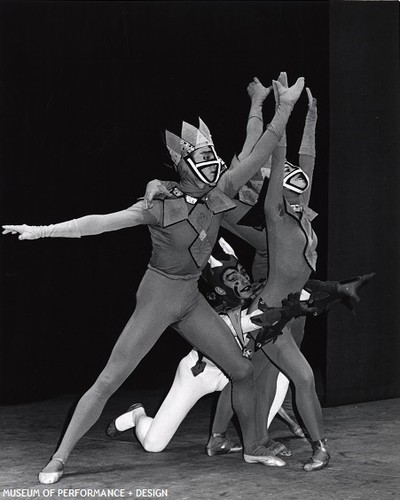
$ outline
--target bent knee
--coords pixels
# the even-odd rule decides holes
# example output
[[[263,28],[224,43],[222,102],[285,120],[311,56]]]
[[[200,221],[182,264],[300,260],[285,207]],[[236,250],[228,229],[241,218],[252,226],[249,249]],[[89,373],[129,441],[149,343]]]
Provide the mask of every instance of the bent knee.
[[[315,386],[315,381],[313,372],[310,367],[310,369],[306,370],[302,370],[296,377],[293,381],[296,387],[300,385],[301,387],[309,389],[313,389]]]
[[[166,446],[166,444],[150,439],[145,438],[143,443],[143,447],[147,452],[156,453],[160,452],[164,450]]]
[[[251,362],[245,358],[243,358],[243,362],[239,364],[241,365],[236,366],[231,374],[231,378],[233,382],[241,381],[242,380],[252,378],[254,377],[254,371],[253,366]]]

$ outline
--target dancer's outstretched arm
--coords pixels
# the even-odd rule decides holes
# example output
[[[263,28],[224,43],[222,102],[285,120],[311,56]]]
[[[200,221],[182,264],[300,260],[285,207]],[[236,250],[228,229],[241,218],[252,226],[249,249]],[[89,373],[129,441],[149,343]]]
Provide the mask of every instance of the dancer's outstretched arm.
[[[231,166],[237,165],[237,160],[241,161],[248,156],[264,132],[264,125],[262,108],[264,101],[271,91],[272,87],[265,87],[258,78],[254,77],[253,81],[247,86],[247,91],[251,101],[246,130],[246,138],[241,151],[238,156],[234,158]],[[153,205],[153,200],[156,196],[167,197],[172,196],[169,190],[173,188],[173,183],[166,181],[162,181],[158,179],[154,179],[147,184],[146,191],[144,196],[145,208],[151,208]]]
[[[100,215],[97,214],[84,216],[83,217],[60,223],[41,226],[36,226],[24,224],[20,225],[3,225],[3,234],[19,234],[18,238],[21,240],[33,240],[46,237],[80,238],[82,236],[96,235],[106,232],[113,231],[142,224],[155,224],[160,216],[160,206],[154,206],[152,211],[144,210],[144,202],[140,201],[134,205],[124,210],[112,213]]]
[[[290,87],[283,85],[279,81],[273,82],[274,90],[278,96],[279,101],[273,119],[259,140],[255,145],[250,154],[239,163],[233,170],[229,170],[221,178],[218,185],[223,191],[227,192],[229,196],[233,197],[245,183],[253,177],[269,158],[283,135],[292,110],[300,95],[304,87],[304,77],[299,77],[295,84]]]
[[[267,223],[269,218],[273,219],[281,216],[283,208],[283,182],[285,171],[286,145],[286,137],[285,128],[283,128],[280,139],[272,153],[271,170],[270,178],[267,193],[265,198],[264,211]],[[274,94],[275,96],[277,107],[279,110],[281,97],[280,88],[286,88],[278,81],[273,81]]]

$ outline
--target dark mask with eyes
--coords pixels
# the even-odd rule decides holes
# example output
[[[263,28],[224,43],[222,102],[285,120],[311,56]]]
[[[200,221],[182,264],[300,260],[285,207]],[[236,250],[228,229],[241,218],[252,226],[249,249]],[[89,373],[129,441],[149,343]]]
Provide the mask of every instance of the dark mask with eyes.
[[[239,306],[252,297],[253,293],[253,285],[248,274],[245,269],[240,263],[235,255],[226,253],[222,253],[215,256],[211,256],[202,276],[215,293],[215,294],[221,298],[228,308]]]

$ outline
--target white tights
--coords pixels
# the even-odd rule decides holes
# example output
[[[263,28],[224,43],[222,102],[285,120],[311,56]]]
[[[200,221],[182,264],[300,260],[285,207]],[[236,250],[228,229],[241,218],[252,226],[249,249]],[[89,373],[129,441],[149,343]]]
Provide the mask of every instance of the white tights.
[[[172,386],[154,418],[142,413],[138,413],[135,423],[135,432],[138,439],[147,452],[161,452],[169,443],[183,420],[196,403],[205,395],[222,390],[229,381],[219,368],[206,358],[202,358],[206,363],[204,371],[195,377],[191,370],[198,360],[198,351],[192,350],[179,363]],[[275,416],[285,397],[289,383],[287,378],[280,373],[277,380],[277,389],[274,401],[269,414],[268,427]]]

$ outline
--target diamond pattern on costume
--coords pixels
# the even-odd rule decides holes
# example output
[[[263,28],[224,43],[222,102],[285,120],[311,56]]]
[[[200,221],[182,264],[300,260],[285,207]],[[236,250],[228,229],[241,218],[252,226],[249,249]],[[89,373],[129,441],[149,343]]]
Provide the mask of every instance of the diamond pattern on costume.
[[[201,267],[205,264],[211,254],[212,248],[207,236],[207,231],[209,228],[212,220],[213,214],[204,203],[197,203],[189,215],[189,222],[199,235],[189,248],[190,253],[198,266]]]
[[[213,215],[236,207],[236,204],[218,188],[214,188],[209,194],[197,202],[189,214],[188,208],[184,196],[174,199],[163,199],[163,228],[187,219],[189,223],[197,233],[198,235],[189,248],[189,252],[199,268],[203,267],[211,254],[212,248],[207,236],[207,232],[210,226]],[[178,187],[171,183],[171,190],[175,196],[180,196],[184,194]]]
[[[236,208],[236,203],[226,195],[218,188],[215,188],[207,194],[206,201],[207,205],[210,209],[215,214],[235,208]]]
[[[189,249],[189,251],[193,258],[199,268],[203,267],[207,261],[209,256],[212,252],[212,248],[208,238],[201,240],[199,236],[192,244]]]
[[[199,235],[200,240],[203,241],[207,236],[207,235],[206,231],[202,230],[201,231]]]
[[[163,228],[168,226],[187,219],[188,217],[188,210],[185,202],[183,198],[176,199],[168,199],[164,200]]]
[[[207,207],[207,206],[202,203],[197,203],[189,215],[189,222],[199,235],[202,230],[207,231],[210,226],[213,214]]]

